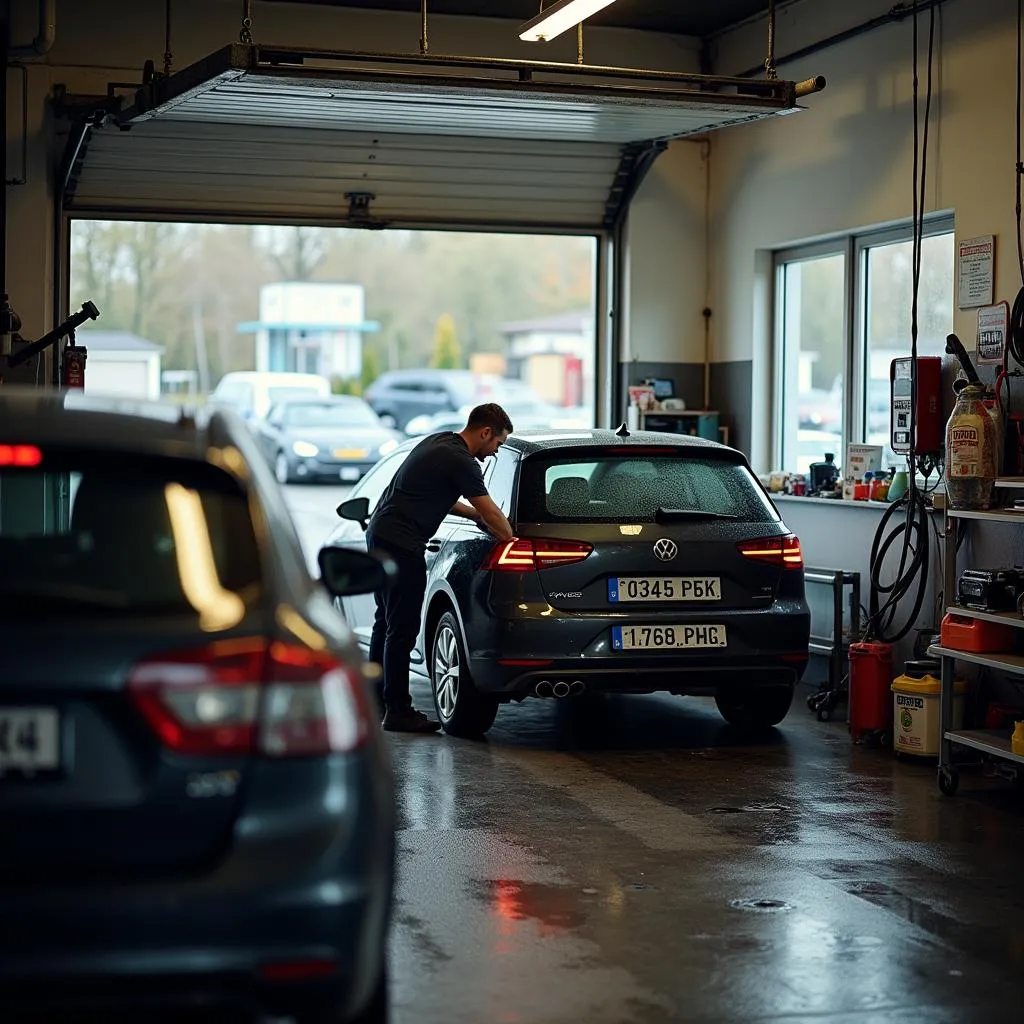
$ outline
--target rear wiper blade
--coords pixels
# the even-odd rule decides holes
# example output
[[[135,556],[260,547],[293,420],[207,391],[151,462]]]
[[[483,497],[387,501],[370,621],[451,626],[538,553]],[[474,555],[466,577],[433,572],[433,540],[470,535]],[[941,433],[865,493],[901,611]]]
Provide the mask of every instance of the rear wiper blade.
[[[697,509],[672,509],[660,507],[655,512],[655,521],[661,523],[694,520],[738,520],[738,516],[731,514],[715,512]]]

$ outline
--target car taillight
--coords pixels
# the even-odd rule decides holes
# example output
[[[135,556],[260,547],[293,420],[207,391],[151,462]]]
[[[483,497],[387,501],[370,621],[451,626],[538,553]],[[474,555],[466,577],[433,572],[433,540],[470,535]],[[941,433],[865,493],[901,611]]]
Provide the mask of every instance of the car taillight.
[[[258,639],[217,642],[202,648],[176,651],[150,658],[134,667],[127,682],[131,698],[167,748],[183,754],[262,754],[272,757],[306,756],[353,750],[367,737],[370,719],[363,688],[353,672],[331,656],[294,645]]]
[[[802,570],[804,565],[801,547],[798,538],[792,535],[742,542],[738,546],[740,552],[746,557],[780,566],[789,570]]]
[[[588,543],[551,539],[531,538],[513,538],[505,542],[498,542],[491,550],[483,561],[481,568],[490,571],[508,571],[517,572],[530,571],[578,562],[587,558],[594,548]]]

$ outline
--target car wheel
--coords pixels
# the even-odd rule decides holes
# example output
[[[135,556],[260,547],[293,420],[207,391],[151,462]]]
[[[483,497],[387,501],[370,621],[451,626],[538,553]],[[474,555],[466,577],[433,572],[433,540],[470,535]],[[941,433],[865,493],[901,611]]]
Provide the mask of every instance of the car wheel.
[[[731,690],[717,693],[715,698],[718,709],[727,722],[737,727],[753,729],[770,727],[778,724],[784,719],[790,708],[796,687],[792,684],[767,686]]]
[[[292,478],[288,461],[286,454],[282,451],[277,454],[274,465],[275,472],[275,476],[279,484],[284,485],[290,483]]]
[[[472,679],[465,656],[457,621],[451,612],[444,612],[436,626],[431,647],[431,679],[435,708],[444,731],[453,735],[470,737],[483,735],[493,724],[498,710],[498,701],[479,693]]]

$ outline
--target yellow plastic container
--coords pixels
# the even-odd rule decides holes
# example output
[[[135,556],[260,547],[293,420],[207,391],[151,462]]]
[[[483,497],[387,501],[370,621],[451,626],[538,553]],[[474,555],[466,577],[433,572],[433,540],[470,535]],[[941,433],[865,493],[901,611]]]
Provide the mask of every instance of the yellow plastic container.
[[[893,743],[895,752],[925,757],[938,757],[940,741],[940,680],[932,675],[921,677],[903,675],[894,679],[891,688],[894,695],[894,714]],[[956,729],[962,728],[964,713],[964,695],[967,689],[967,683],[958,679],[954,686],[953,719],[951,728]]]
[[[1011,748],[1013,753],[1019,756],[1024,756],[1024,721],[1016,721],[1015,728],[1011,738]]]

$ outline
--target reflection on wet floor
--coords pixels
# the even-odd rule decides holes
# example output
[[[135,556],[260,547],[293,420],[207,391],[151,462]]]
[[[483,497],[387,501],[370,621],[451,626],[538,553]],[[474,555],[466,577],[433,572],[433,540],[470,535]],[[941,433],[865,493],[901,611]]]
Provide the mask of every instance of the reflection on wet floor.
[[[1024,944],[1015,927],[1024,899],[1017,882],[1024,846],[1024,812],[1013,788],[982,777],[966,779],[954,801],[938,794],[933,764],[897,761],[884,752],[854,748],[841,723],[819,723],[797,703],[783,727],[753,741],[724,724],[711,701],[654,696],[533,702],[502,709],[495,727],[483,742],[437,737],[391,737],[400,806],[400,872],[391,955],[395,1022],[597,1022],[728,1021],[959,1022],[1007,1019],[1007,1008],[1024,1002]],[[430,706],[425,686],[413,687],[419,706]]]

